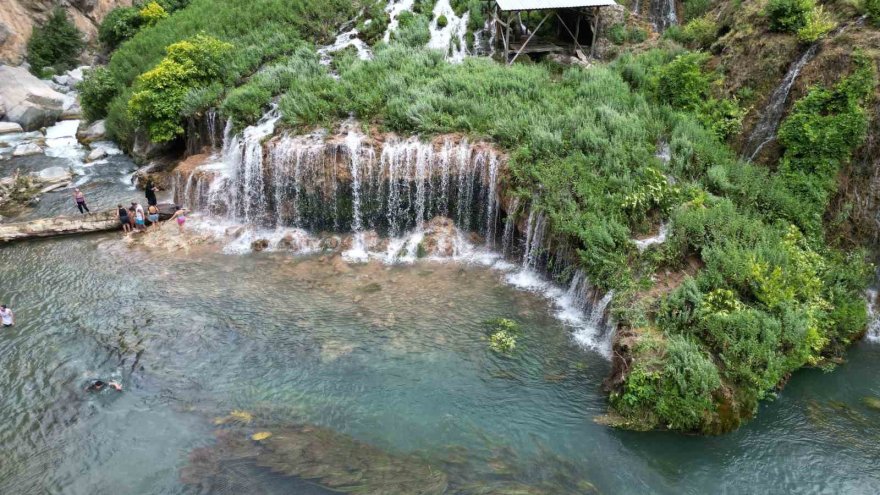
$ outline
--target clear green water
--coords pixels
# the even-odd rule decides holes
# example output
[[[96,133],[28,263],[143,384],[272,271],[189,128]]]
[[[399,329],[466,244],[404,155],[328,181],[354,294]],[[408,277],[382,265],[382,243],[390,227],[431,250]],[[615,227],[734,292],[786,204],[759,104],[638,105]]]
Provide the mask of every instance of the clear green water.
[[[832,373],[810,370],[797,373],[777,400],[763,405],[758,418],[730,436],[707,438],[664,433],[633,433],[610,430],[591,421],[607,407],[599,387],[610,365],[600,354],[578,348],[542,298],[504,285],[502,274],[485,268],[451,263],[390,267],[375,263],[347,268],[314,258],[294,258],[271,254],[229,256],[202,249],[181,255],[128,246],[112,234],[0,246],[0,298],[16,309],[18,326],[0,331],[0,494],[142,494],[211,493],[329,493],[309,483],[244,462],[197,486],[184,484],[180,477],[196,448],[215,446],[213,419],[238,408],[280,426],[306,423],[324,426],[394,454],[415,453],[472,484],[494,486],[513,482],[558,487],[544,493],[584,493],[587,482],[606,494],[683,493],[876,493],[880,484],[880,414],[859,402],[863,396],[880,397],[880,345],[860,343],[851,350],[848,363]],[[500,316],[518,319],[526,334],[515,357],[503,358],[488,351],[483,321]],[[92,376],[122,380],[125,393],[85,394],[82,387]]]

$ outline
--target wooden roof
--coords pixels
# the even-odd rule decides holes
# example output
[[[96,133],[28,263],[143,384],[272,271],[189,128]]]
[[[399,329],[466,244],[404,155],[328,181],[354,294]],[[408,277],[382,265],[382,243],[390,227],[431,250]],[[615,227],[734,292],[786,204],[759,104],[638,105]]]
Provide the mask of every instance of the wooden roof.
[[[495,0],[501,11],[514,11],[531,10],[554,9],[574,8],[589,7],[598,7],[616,5],[615,0]]]

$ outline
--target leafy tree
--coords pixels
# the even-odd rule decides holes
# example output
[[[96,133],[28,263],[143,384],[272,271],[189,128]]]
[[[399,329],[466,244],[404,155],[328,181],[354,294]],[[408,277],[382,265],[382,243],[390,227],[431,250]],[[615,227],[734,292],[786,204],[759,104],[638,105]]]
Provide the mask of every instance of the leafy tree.
[[[119,7],[109,12],[102,22],[99,28],[99,41],[109,50],[115,49],[118,45],[134,36],[140,28],[143,22],[139,10],[134,7]]]
[[[234,46],[206,35],[198,35],[192,38],[170,45],[167,49],[167,55],[154,69],[145,73],[139,77],[134,86],[135,91],[128,104],[128,109],[138,126],[146,128],[151,139],[156,142],[169,141],[185,133],[182,124],[184,106],[189,93],[203,88],[216,80],[223,80],[224,62]]]
[[[31,65],[31,70],[38,75],[42,75],[47,67],[51,67],[59,72],[73,68],[84,46],[82,35],[68,18],[66,13],[62,8],[57,7],[44,25],[35,28],[27,46],[28,60]]]

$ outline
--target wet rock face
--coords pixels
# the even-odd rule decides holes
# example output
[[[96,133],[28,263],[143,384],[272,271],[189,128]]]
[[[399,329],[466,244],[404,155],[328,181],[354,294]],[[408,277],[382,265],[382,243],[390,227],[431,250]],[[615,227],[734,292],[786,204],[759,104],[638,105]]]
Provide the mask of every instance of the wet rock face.
[[[0,102],[6,109],[6,120],[19,124],[25,130],[33,130],[53,124],[63,113],[64,95],[49,87],[47,83],[38,79],[22,67],[0,66]]]

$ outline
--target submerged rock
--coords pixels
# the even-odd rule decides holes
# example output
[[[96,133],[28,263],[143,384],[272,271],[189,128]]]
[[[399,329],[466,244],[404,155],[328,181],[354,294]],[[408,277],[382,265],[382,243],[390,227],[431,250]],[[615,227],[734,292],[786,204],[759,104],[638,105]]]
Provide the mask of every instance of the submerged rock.
[[[326,489],[338,492],[362,495],[440,495],[446,493],[448,486],[447,475],[418,457],[392,454],[327,428],[307,425],[275,429],[262,427],[258,430],[239,428],[224,429],[217,432],[217,441],[214,445],[194,450],[190,456],[190,464],[183,469],[181,477],[184,482],[209,491],[219,484],[237,483],[235,470],[227,469],[233,463],[250,462],[284,476],[295,477],[307,480]]]
[[[869,396],[867,397],[863,397],[860,401],[864,404],[869,408],[876,411],[880,411],[880,397],[873,397]]]

